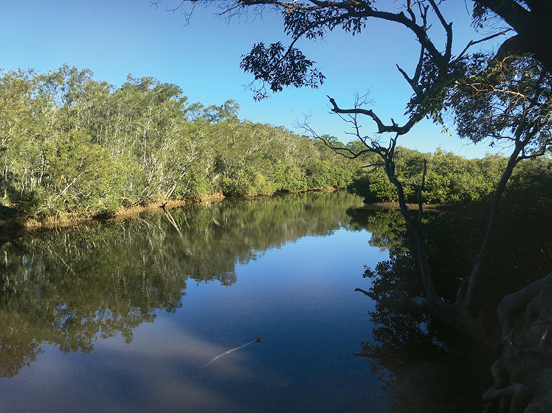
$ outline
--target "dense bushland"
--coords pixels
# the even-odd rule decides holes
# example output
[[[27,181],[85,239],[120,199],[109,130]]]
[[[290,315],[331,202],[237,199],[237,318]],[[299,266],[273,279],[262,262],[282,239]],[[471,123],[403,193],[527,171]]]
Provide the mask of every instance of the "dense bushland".
[[[345,187],[371,202],[396,200],[396,191],[381,167],[360,168],[378,162],[370,153],[355,161],[343,158],[326,147],[322,141],[295,134],[283,128],[238,119],[238,103],[228,101],[221,105],[205,107],[199,103],[189,103],[179,86],[160,82],[151,77],[133,78],[130,74],[120,89],[103,81],[96,81],[89,69],[81,70],[65,65],[57,70],[41,74],[33,70],[2,72],[0,80],[0,201],[30,215],[45,215],[69,211],[109,212],[142,201],[189,197],[219,193],[239,195],[258,194],[332,187]],[[428,160],[423,199],[426,203],[452,203],[460,201],[478,201],[492,194],[507,161],[505,157],[489,155],[482,159],[467,159],[439,149],[430,155],[399,147],[396,157],[397,176],[403,183],[408,202],[416,202],[416,192],[422,180],[423,159]],[[511,184],[521,186],[540,176],[550,174],[552,163],[548,157],[520,163]]]
[[[439,148],[434,153],[423,153],[402,147],[397,149],[395,161],[396,165],[396,176],[402,183],[407,203],[417,203],[417,192],[422,183],[424,160],[428,161],[424,185],[422,193],[422,202],[430,204],[444,204],[477,202],[490,198],[496,189],[498,183],[508,161],[507,157],[488,154],[483,159],[468,159],[443,150]],[[398,200],[396,188],[389,180],[382,167],[373,166],[367,169],[365,173],[357,177],[348,187],[351,192],[364,197],[366,202],[393,202]],[[509,188],[537,188],[531,184],[552,176],[552,161],[549,156],[521,161],[516,168],[509,184]],[[374,155],[366,154],[363,160],[366,165],[376,164],[377,160]]]
[[[338,156],[319,142],[295,134],[282,128],[238,119],[239,104],[229,100],[222,105],[205,107],[199,103],[189,103],[179,86],[160,82],[153,77],[135,78],[129,75],[126,82],[118,88],[103,81],[96,81],[89,69],[81,70],[65,65],[57,70],[41,74],[33,70],[2,72],[0,79],[0,196],[1,201],[31,215],[73,211],[108,212],[136,202],[218,193],[246,195],[331,187],[346,187],[360,166]]]

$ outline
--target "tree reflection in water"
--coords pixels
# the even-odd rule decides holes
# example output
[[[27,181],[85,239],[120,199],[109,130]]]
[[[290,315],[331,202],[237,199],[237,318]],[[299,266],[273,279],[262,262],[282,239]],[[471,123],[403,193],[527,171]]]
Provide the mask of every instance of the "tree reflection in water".
[[[0,245],[0,377],[13,377],[36,360],[44,344],[52,344],[64,353],[75,352],[91,353],[96,339],[111,337],[120,332],[127,343],[132,341],[134,328],[143,323],[152,323],[158,310],[173,312],[182,305],[188,282],[208,283],[216,280],[228,287],[236,282],[235,265],[257,259],[266,249],[277,247],[307,235],[328,235],[350,220],[343,211],[359,200],[346,193],[329,194],[311,193],[250,201],[228,201],[204,207],[190,207],[108,225],[44,231],[19,236]]]
[[[362,351],[354,355],[368,358],[372,372],[387,377],[383,387],[389,391],[404,380],[407,374],[429,362],[440,359],[447,351],[450,340],[449,332],[439,323],[420,311],[401,310],[387,306],[386,302],[390,299],[398,300],[418,296],[423,289],[417,266],[417,261],[408,248],[406,240],[407,233],[400,212],[391,210],[357,210],[347,211],[353,217],[352,226],[362,227],[363,225],[372,233],[371,245],[389,249],[390,255],[389,260],[378,263],[374,270],[366,267],[363,277],[371,280],[369,291],[359,289],[375,301],[375,310],[370,312],[374,327],[372,340],[361,344]]]
[[[387,377],[384,386],[390,393],[390,412],[450,412],[483,411],[482,394],[492,386],[491,364],[500,356],[500,351],[481,344],[468,341],[447,325],[420,312],[398,307],[396,303],[421,295],[423,290],[413,244],[399,214],[395,211],[357,210],[348,211],[353,219],[351,226],[364,227],[373,234],[371,245],[389,248],[390,259],[365,270],[364,277],[370,279],[370,286],[362,291],[376,302],[375,310],[370,313],[375,326],[372,340],[361,343],[361,351],[354,355],[368,358],[372,371]],[[552,264],[552,247],[545,224],[549,222],[543,214],[527,217],[513,199],[505,208],[494,246],[486,267],[485,287],[479,299],[490,312],[481,320],[490,330],[498,332],[499,327],[495,308],[503,296],[513,292],[530,282],[544,277]],[[456,287],[477,253],[475,249],[483,235],[485,208],[475,204],[473,208],[457,206],[442,214],[426,214],[424,226],[430,262],[438,293],[448,300],[453,301]],[[513,240],[524,239],[523,243],[511,244]]]

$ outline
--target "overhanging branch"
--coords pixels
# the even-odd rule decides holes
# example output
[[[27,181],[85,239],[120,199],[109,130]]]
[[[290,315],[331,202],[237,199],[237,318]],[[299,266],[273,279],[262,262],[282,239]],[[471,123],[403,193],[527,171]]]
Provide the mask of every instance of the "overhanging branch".
[[[329,100],[332,105],[332,112],[339,114],[359,114],[369,116],[376,124],[378,128],[378,133],[396,133],[399,135],[403,135],[407,133],[414,125],[416,123],[416,119],[412,116],[409,120],[405,125],[401,126],[397,125],[392,119],[392,125],[385,125],[377,115],[370,109],[355,108],[351,109],[341,109],[337,104],[334,99],[327,95]]]

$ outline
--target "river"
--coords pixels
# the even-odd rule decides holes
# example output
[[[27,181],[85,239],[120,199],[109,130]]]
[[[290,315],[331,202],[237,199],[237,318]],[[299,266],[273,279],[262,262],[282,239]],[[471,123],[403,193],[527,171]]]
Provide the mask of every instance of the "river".
[[[354,357],[371,338],[372,326],[368,312],[374,309],[373,301],[354,289],[368,285],[362,277],[365,265],[373,266],[388,256],[386,251],[369,245],[373,235],[352,222],[346,210],[363,206],[359,199],[345,193],[315,193],[253,200],[230,201],[175,210],[110,224],[25,234],[0,246],[2,289],[0,297],[0,412],[386,412],[389,398],[383,388],[385,372],[372,373],[367,357]]]

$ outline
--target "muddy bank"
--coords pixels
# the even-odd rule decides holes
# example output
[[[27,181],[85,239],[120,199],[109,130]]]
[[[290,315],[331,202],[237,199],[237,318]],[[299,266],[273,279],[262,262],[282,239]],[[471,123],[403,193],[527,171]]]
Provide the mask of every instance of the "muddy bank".
[[[31,230],[45,228],[68,227],[72,226],[87,225],[93,223],[102,223],[137,217],[143,213],[154,212],[160,210],[168,210],[182,207],[186,205],[205,205],[226,199],[239,198],[256,198],[266,196],[272,196],[278,194],[259,194],[247,195],[215,193],[207,196],[196,196],[187,198],[166,200],[167,201],[155,201],[151,200],[129,205],[120,210],[107,213],[102,213],[81,211],[72,213],[59,213],[51,215],[39,217],[30,217],[13,208],[3,206],[0,202],[0,234],[20,230]],[[305,191],[286,191],[279,193],[324,192],[332,192],[344,189],[331,187],[329,188],[317,188],[313,190]]]
[[[218,193],[213,195],[163,201],[147,201],[128,206],[118,211],[107,213],[92,213],[86,212],[62,213],[41,217],[29,217],[19,213],[17,210],[0,205],[0,231],[5,232],[12,230],[28,230],[44,228],[63,227],[83,225],[98,222],[104,222],[120,220],[139,216],[140,214],[162,210],[168,210],[181,207],[187,205],[198,205],[207,204],[225,199],[223,194]]]

